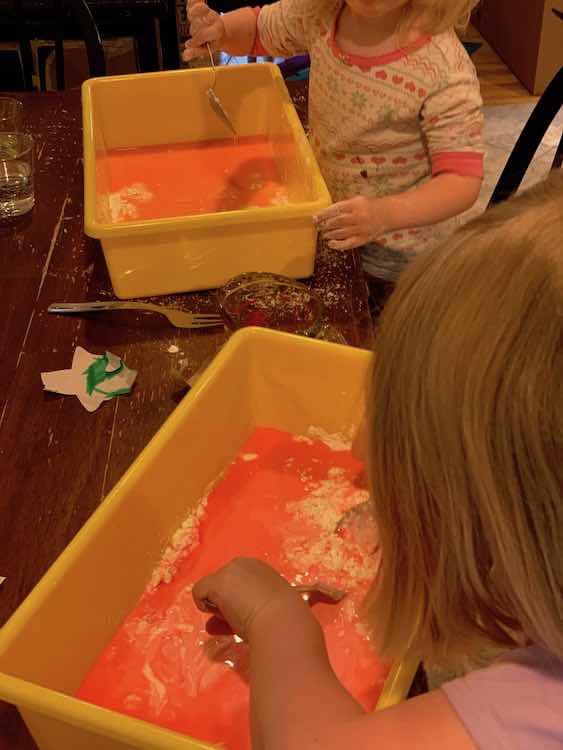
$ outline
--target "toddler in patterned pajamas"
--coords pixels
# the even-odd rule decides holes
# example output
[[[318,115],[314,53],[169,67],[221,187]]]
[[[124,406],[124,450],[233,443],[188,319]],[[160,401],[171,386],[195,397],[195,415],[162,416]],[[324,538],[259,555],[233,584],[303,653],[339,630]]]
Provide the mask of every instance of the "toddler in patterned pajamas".
[[[308,52],[311,60],[309,88],[309,122],[311,143],[334,203],[314,218],[321,234],[332,248],[345,250],[360,247],[366,274],[384,282],[395,282],[409,258],[441,240],[454,217],[471,207],[479,195],[483,171],[481,96],[475,70],[453,27],[466,21],[477,0],[280,0],[262,8],[245,7],[220,16],[200,0],[189,0],[188,11],[192,34],[183,54],[186,61],[206,53],[205,43],[234,55],[262,54],[285,56]]]

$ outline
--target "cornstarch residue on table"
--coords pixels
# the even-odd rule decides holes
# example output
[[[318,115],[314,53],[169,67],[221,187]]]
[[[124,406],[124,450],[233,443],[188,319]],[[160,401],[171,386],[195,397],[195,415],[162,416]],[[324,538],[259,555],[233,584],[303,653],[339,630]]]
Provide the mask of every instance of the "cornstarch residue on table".
[[[321,580],[349,593],[339,605],[317,604],[311,609],[323,627],[332,666],[339,679],[365,708],[374,707],[388,670],[378,659],[357,614],[364,595],[377,572],[376,540],[352,539],[335,534],[336,523],[346,510],[368,499],[362,480],[362,465],[353,458],[346,442],[317,429],[302,437],[266,427],[256,429],[217,485],[206,493],[173,537],[140,600],[98,660],[77,693],[80,698],[234,750],[250,749],[247,662],[247,649],[238,636],[209,636],[205,628],[207,617],[196,609],[191,594],[194,582],[239,555],[258,557],[270,563],[294,584]]]
[[[234,139],[217,140],[124,149],[111,149],[96,158],[97,183],[109,192],[99,192],[100,201],[107,197],[112,223],[209,213],[252,207],[283,205],[288,204],[288,195],[279,172],[272,141],[266,137],[253,136]]]

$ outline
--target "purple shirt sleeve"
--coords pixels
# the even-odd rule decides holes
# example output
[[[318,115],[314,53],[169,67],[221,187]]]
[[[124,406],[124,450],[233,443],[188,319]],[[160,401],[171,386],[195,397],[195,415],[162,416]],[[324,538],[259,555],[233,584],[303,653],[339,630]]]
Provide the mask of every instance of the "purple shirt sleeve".
[[[531,646],[509,652],[498,659],[490,667],[470,673],[464,677],[442,685],[443,690],[477,747],[484,750],[563,750],[563,661],[539,646]]]

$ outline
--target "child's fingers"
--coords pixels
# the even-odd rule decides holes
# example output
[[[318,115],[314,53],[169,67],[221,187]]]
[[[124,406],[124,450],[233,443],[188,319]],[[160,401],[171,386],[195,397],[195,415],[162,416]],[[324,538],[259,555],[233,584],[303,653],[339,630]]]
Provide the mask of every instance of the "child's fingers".
[[[229,635],[233,635],[233,631],[226,621],[220,618],[221,617],[212,616],[206,623],[205,627],[208,634],[214,636]]]
[[[340,250],[351,250],[362,245],[363,243],[360,237],[354,236],[346,240],[331,240],[327,243],[331,249]]]
[[[217,593],[215,585],[217,580],[217,574],[212,574],[199,579],[194,585],[192,591],[192,595],[197,608],[204,613],[211,613],[215,615],[221,617],[220,609],[216,601],[219,597]]]
[[[354,216],[350,213],[340,213],[330,218],[316,221],[316,223],[320,231],[323,232],[334,229],[353,226],[354,220]]]
[[[213,22],[216,18],[216,14],[209,10],[205,4],[201,3],[189,11],[188,18],[191,32],[194,29]]]
[[[210,44],[214,43],[219,39],[221,35],[220,31],[215,24],[210,26],[205,26],[198,30],[187,43],[187,47],[193,48],[202,47],[206,44],[210,43]]]
[[[182,53],[182,60],[185,62],[189,62],[208,53],[206,49],[204,54],[201,48],[193,48],[186,46]]]
[[[188,19],[191,23],[195,20],[200,19],[205,17],[210,13],[209,9],[206,4],[202,2],[198,2],[198,3],[194,5],[190,5],[188,9]]]
[[[350,208],[347,201],[334,204],[321,212],[314,217],[316,223],[324,223],[343,215],[350,213]]]
[[[350,238],[350,230],[346,227],[335,229],[325,232],[323,230],[322,235],[323,239],[327,240],[345,240]]]
[[[200,58],[208,55],[207,47],[197,46],[195,47],[186,45],[186,46],[183,52],[182,57],[185,62],[188,62],[194,59]]]
[[[216,23],[208,20],[207,15],[205,17],[193,20],[190,24],[190,38],[196,38],[204,31],[210,29],[216,29],[218,28]]]

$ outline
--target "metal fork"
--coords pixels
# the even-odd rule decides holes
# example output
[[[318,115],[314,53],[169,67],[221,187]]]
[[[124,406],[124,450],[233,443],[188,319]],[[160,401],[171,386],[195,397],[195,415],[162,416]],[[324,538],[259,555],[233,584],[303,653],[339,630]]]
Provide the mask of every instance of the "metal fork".
[[[69,314],[121,310],[132,310],[154,312],[164,315],[172,325],[178,328],[199,328],[219,326],[223,326],[223,320],[218,314],[196,313],[188,312],[175,308],[147,303],[131,302],[107,301],[109,302],[63,303],[53,303],[47,308],[48,313]]]

